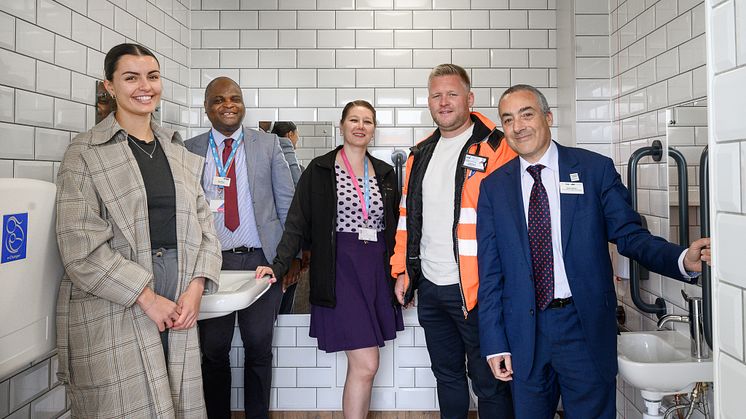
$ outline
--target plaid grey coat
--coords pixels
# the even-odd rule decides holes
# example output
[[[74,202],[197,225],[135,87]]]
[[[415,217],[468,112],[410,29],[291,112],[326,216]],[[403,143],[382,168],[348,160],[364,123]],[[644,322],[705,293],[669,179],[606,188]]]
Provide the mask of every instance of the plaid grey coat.
[[[127,134],[111,115],[92,129],[75,137],[66,152],[57,176],[57,238],[65,271],[57,301],[57,334],[59,357],[59,377],[67,386],[74,418],[205,418],[197,327],[182,331],[171,330],[169,336],[169,363],[167,369],[157,327],[135,302],[145,286],[153,287],[152,265],[146,193],[138,165],[127,143]],[[200,182],[203,159],[184,148],[179,135],[153,123],[152,128],[167,157],[175,185],[179,276],[180,280],[177,296],[183,292],[193,277],[206,277],[206,294],[216,290],[221,264],[221,254],[212,219]]]

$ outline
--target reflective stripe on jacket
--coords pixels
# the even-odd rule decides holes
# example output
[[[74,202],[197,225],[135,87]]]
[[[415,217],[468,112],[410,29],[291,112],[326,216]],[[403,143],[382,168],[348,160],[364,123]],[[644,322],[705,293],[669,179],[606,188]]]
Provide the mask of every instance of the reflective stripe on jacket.
[[[481,181],[500,166],[516,157],[516,153],[508,147],[507,141],[502,141],[503,134],[494,123],[480,113],[472,112],[470,117],[474,123],[473,133],[461,152],[455,181],[457,193],[455,197],[453,234],[455,258],[459,265],[460,283],[465,313],[475,307],[477,302],[478,276],[476,230],[476,209]],[[422,277],[420,258],[420,242],[422,234],[422,181],[441,132],[437,128],[433,134],[413,147],[406,163],[406,179],[403,186],[394,255],[391,257],[392,275],[395,279],[400,273],[405,273],[406,279],[405,304],[411,301]],[[487,158],[487,166],[484,172],[463,168],[464,157],[467,153]]]

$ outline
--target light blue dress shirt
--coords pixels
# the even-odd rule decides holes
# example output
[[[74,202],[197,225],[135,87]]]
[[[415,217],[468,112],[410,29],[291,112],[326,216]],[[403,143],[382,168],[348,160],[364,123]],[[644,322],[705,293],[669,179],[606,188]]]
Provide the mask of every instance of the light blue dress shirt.
[[[213,212],[216,230],[223,251],[242,246],[260,248],[261,244],[255,218],[251,192],[249,186],[245,150],[245,137],[235,154],[234,163],[236,175],[238,206],[240,225],[235,231],[231,231],[225,227],[224,212]],[[218,186],[213,184],[213,179],[218,171],[212,153],[208,148],[202,182],[207,200],[218,199]],[[218,156],[222,157],[226,136],[212,128],[212,135],[218,147]],[[236,141],[240,136],[244,127],[240,127],[231,137]]]

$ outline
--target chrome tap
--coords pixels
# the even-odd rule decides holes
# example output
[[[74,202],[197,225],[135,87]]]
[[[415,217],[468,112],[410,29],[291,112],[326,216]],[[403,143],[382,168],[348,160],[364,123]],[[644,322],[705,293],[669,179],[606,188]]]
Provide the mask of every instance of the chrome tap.
[[[668,314],[663,316],[659,320],[657,324],[658,329],[660,330],[667,324],[672,322],[689,323],[691,318],[687,315],[680,315]]]
[[[682,288],[681,293],[688,306],[689,315],[680,315],[668,314],[661,317],[657,324],[657,327],[660,331],[667,323],[674,322],[688,323],[691,340],[691,356],[697,359],[706,359],[710,356],[708,347],[704,338],[703,325],[702,297],[689,297]]]

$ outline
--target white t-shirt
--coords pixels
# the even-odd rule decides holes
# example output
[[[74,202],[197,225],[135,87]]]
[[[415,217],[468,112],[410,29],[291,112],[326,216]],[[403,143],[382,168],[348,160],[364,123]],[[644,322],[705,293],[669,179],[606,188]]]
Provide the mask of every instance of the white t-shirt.
[[[468,129],[456,137],[448,138],[441,137],[437,143],[423,179],[422,195],[423,221],[420,254],[423,276],[437,285],[450,285],[459,283],[459,270],[454,254],[453,232],[455,196],[455,177],[460,153],[468,140],[472,135],[474,125],[472,124]]]

